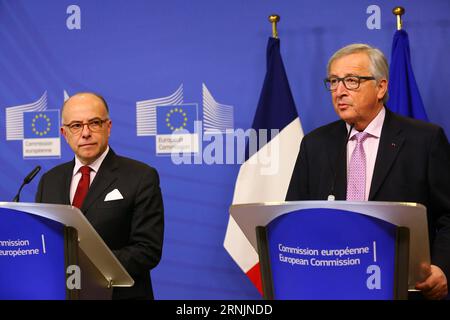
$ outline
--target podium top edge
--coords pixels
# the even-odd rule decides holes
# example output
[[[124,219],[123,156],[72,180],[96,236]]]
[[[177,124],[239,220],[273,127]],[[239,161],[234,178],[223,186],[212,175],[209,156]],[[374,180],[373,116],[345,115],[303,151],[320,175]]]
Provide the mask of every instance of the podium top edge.
[[[70,208],[74,210],[79,210],[78,208],[71,205],[63,204],[49,204],[45,203],[27,202],[18,202],[4,201],[0,201],[0,206],[9,205],[14,205],[18,207],[22,206],[31,207],[41,207],[44,205],[55,207],[61,207]]]
[[[410,202],[398,202],[376,201],[357,201],[335,200],[331,201],[327,200],[315,200],[307,201],[281,201],[265,202],[245,203],[233,204],[229,207],[231,211],[231,209],[236,208],[255,207],[260,206],[277,206],[281,205],[294,206],[300,205],[302,204],[312,206],[310,205],[315,205],[319,206],[323,205],[327,207],[334,204],[345,204],[350,206],[354,205],[358,205],[365,204],[372,206],[384,206],[388,205],[395,206],[403,206],[416,207],[426,209],[426,207],[420,203]]]

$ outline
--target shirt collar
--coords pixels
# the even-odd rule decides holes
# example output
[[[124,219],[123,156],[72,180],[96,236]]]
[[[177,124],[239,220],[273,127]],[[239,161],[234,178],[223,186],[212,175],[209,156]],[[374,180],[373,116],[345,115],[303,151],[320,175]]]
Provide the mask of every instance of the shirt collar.
[[[367,132],[370,136],[378,138],[381,136],[382,127],[384,122],[386,111],[384,105],[383,107],[379,112],[376,117],[372,120],[363,132]],[[349,137],[350,141],[356,133],[357,135],[358,131],[354,128],[352,128],[352,131]],[[350,125],[346,123],[347,131],[349,130],[351,126]]]
[[[93,171],[97,173],[110,148],[107,145],[107,149],[92,163],[89,166],[92,170]],[[73,176],[78,173],[79,169],[83,166],[84,166],[78,158],[78,157],[75,156],[75,165],[73,171]]]

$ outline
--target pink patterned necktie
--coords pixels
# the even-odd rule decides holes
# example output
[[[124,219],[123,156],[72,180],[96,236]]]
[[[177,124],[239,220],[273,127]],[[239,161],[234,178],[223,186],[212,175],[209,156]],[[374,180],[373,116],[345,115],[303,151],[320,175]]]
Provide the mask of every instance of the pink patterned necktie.
[[[363,147],[363,143],[369,136],[369,134],[365,132],[356,133],[352,139],[356,139],[356,145],[351,157],[347,174],[347,200],[361,201],[365,200],[366,174],[366,156]]]

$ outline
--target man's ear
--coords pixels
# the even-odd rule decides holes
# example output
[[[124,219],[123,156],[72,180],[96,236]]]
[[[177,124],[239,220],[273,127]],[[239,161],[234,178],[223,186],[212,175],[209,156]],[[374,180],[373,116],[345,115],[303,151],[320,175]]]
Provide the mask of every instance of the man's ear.
[[[378,91],[377,96],[378,100],[382,100],[385,95],[387,94],[388,86],[388,82],[386,79],[382,79],[380,80],[379,80],[377,85],[378,89]]]
[[[67,133],[64,127],[62,126],[61,125],[60,130],[61,134],[63,135],[67,143],[68,143]]]

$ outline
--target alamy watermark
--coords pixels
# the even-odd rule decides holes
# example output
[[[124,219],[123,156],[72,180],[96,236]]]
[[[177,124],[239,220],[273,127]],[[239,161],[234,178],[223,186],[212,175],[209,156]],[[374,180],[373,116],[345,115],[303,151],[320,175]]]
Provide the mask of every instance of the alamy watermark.
[[[172,162],[176,165],[197,164],[218,165],[241,164],[245,162],[258,167],[262,175],[274,175],[278,173],[280,160],[280,145],[278,137],[280,129],[262,129],[256,130],[252,128],[245,130],[238,128],[236,129],[227,129],[224,134],[222,131],[210,131],[195,136],[201,141],[198,141],[198,152],[194,153],[190,152],[174,152],[170,153]],[[182,141],[181,137],[189,135],[189,132],[185,130],[180,130],[171,135],[173,141]],[[196,132],[201,132],[201,121],[196,121]]]

